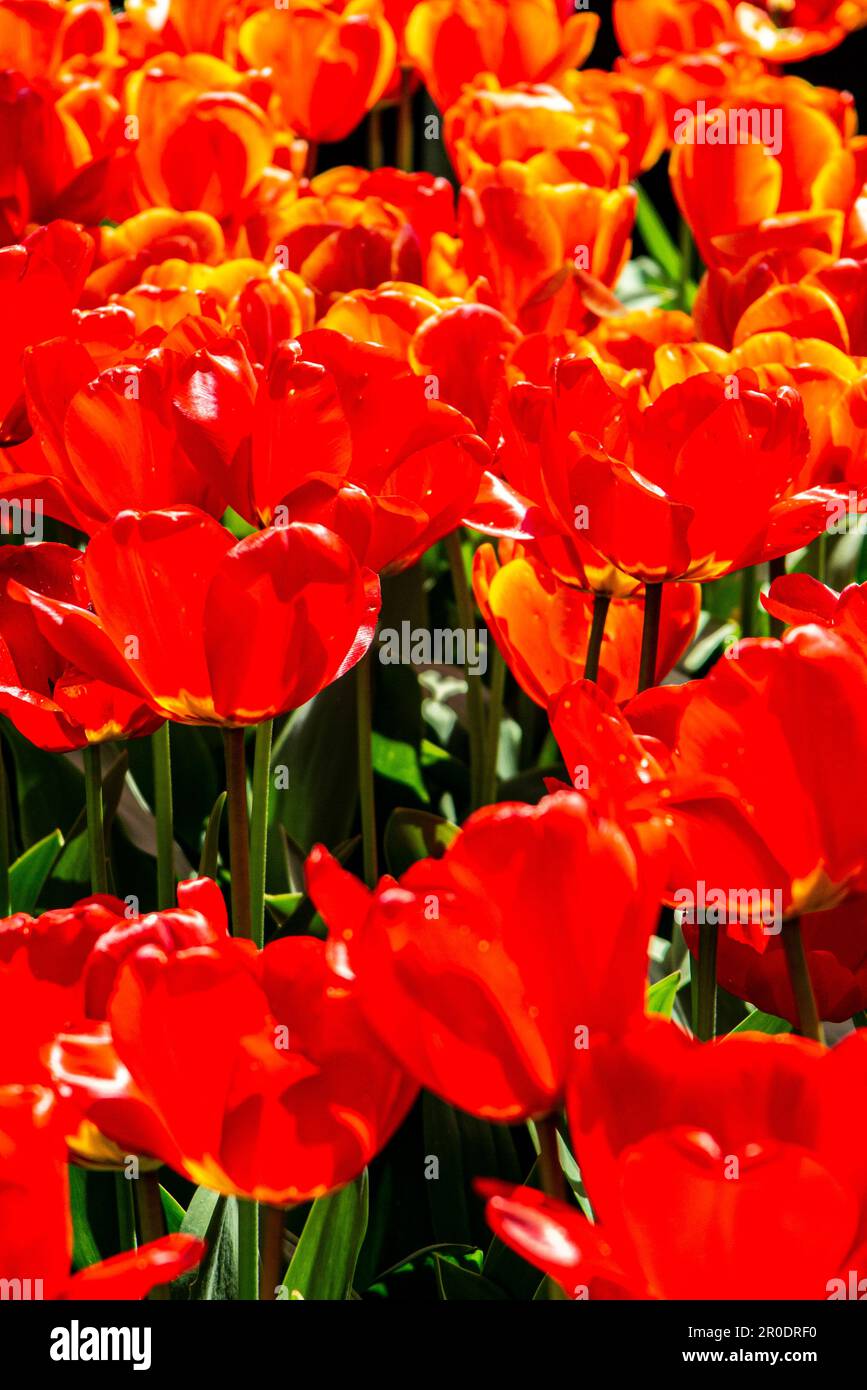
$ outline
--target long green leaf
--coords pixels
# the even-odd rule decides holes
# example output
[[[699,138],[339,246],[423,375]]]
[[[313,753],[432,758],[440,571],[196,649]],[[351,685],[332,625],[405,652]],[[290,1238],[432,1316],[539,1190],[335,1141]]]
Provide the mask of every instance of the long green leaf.
[[[64,843],[60,829],[53,832],[26,850],[10,868],[10,896],[12,912],[31,913],[36,906],[41,892],[57,860]]]
[[[356,1265],[367,1227],[369,1191],[366,1169],[359,1178],[345,1187],[314,1202],[306,1221],[283,1283],[287,1298],[324,1301],[345,1301],[350,1297]]]

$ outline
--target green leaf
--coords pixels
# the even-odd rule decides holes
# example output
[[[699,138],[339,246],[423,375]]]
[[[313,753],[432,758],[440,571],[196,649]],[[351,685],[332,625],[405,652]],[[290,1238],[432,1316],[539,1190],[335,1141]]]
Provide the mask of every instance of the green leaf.
[[[676,971],[657,982],[648,989],[646,1008],[647,1013],[659,1015],[669,1019],[671,1018],[677,993],[681,983],[681,971]]]
[[[646,191],[642,185],[637,184],[638,200],[636,219],[636,227],[649,254],[661,269],[671,285],[678,285],[681,272],[681,255],[675,243]]]
[[[227,794],[224,790],[217,798],[214,804],[209,817],[201,853],[199,869],[199,876],[216,879],[219,859],[219,836],[224,807],[227,799]]]
[[[359,1178],[338,1191],[318,1199],[314,1202],[306,1221],[283,1283],[289,1298],[322,1301],[345,1301],[350,1297],[358,1256],[366,1233],[368,1217],[368,1177],[366,1169]]]
[[[53,832],[24,852],[10,868],[10,895],[12,912],[31,913],[36,906],[42,889],[47,881],[62,849],[64,842],[60,829]]]
[[[272,788],[271,799],[274,819],[284,826],[292,839],[306,855],[317,841],[331,846],[348,838],[354,826],[358,791],[355,681],[345,677],[325,688],[312,700],[293,713],[284,732],[275,743],[272,761],[272,771],[284,764],[288,771],[288,787],[284,790]]]
[[[202,1301],[220,1300],[235,1301],[238,1297],[237,1274],[238,1218],[237,1201],[200,1187],[194,1195],[180,1226],[181,1233],[193,1234],[207,1243],[207,1251],[199,1267],[183,1275],[172,1285],[171,1299]]]
[[[429,812],[407,808],[398,808],[389,816],[383,839],[385,855],[389,870],[393,875],[398,876],[420,859],[429,857],[440,858],[460,833],[459,828],[451,822]]]
[[[74,1165],[69,1165],[69,1176],[70,1204],[73,1224],[73,1268],[77,1271],[99,1262],[102,1257],[91,1228],[87,1207],[87,1188],[88,1174],[86,1170]]]
[[[638,257],[627,264],[615,286],[615,295],[629,311],[642,311],[658,308],[672,308],[676,298],[676,291],[669,283],[660,266],[648,257]]]
[[[430,799],[422,775],[418,751],[412,744],[387,737],[374,731],[372,737],[372,748],[373,766],[375,773],[410,789],[425,803],[429,803]]]
[[[160,1185],[159,1190],[166,1227],[167,1234],[173,1234],[180,1231],[186,1214],[184,1209],[168,1190]]]
[[[437,1253],[435,1259],[437,1278],[441,1299],[445,1301],[473,1301],[477,1300],[498,1301],[509,1301],[507,1294],[484,1276],[467,1268]]]
[[[758,1010],[753,1010],[726,1036],[748,1032],[757,1032],[769,1035],[775,1035],[792,1032],[792,1025],[785,1020]]]

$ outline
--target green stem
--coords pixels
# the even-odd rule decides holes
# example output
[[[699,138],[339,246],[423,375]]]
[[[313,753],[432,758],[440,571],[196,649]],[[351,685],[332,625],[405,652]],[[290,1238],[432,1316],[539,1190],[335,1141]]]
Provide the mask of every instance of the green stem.
[[[7,917],[11,910],[10,881],[10,834],[9,811],[9,792],[3,746],[0,742],[0,917]]]
[[[748,638],[754,636],[757,614],[758,580],[757,567],[751,566],[742,571],[741,607],[740,616],[741,637]]]
[[[485,756],[485,771],[482,789],[482,804],[491,804],[496,800],[498,783],[497,772],[499,745],[499,737],[502,720],[504,694],[507,668],[500,649],[494,645],[491,672],[491,680],[489,693]]]
[[[400,90],[398,112],[396,162],[399,169],[405,172],[411,172],[413,168],[413,117],[411,85],[413,73],[413,69],[409,67],[402,67],[400,77]]]
[[[485,722],[482,690],[478,678],[467,674],[467,713],[469,728],[470,760],[471,810],[477,809],[482,803],[482,789],[485,746]],[[445,547],[451,571],[454,593],[460,625],[467,635],[476,627],[473,602],[463,558],[459,534],[453,532],[445,538]]]
[[[699,927],[698,958],[692,998],[693,1031],[697,1039],[703,1042],[709,1041],[716,1035],[718,930],[715,925],[701,923]]]
[[[152,1172],[141,1173],[136,1184],[136,1193],[138,1213],[138,1221],[142,1244],[158,1240],[166,1235],[166,1226],[158,1176]],[[164,1285],[155,1288],[148,1297],[153,1301],[168,1301],[170,1296],[168,1286]]]
[[[638,694],[656,684],[657,658],[663,589],[663,583],[652,583],[645,586],[645,605],[639,675]]]
[[[771,560],[769,564],[769,580],[772,585],[774,580],[786,575],[786,557],[782,556]],[[775,638],[781,638],[786,624],[778,618],[770,617],[770,635]]]
[[[823,1043],[825,1039],[822,1023],[819,1017],[804,947],[800,921],[796,918],[783,923],[782,938],[790,982],[797,1010],[799,1030],[804,1037]]]
[[[369,888],[375,887],[378,876],[375,797],[372,747],[373,659],[370,650],[355,666],[357,706],[357,744],[360,814],[361,818],[363,865],[364,880]]]
[[[587,681],[597,682],[599,673],[604,634],[612,596],[604,593],[595,593],[593,603],[592,621],[585,662],[584,677]]]
[[[252,940],[250,868],[245,746],[243,729],[224,729],[224,740],[229,818],[229,829],[233,934],[238,937]]]
[[[259,1207],[257,1201],[238,1199],[238,1292],[240,1301],[257,1301],[259,1296],[259,1255],[258,1251],[259,1229]]]
[[[260,1290],[260,1300],[265,1301],[272,1301],[276,1299],[276,1290],[283,1278],[283,1237],[285,1213],[282,1208],[274,1206],[263,1206],[261,1210],[262,1232],[262,1266]]]
[[[540,1147],[539,1156],[539,1171],[542,1190],[549,1197],[558,1201],[565,1202],[567,1198],[567,1188],[559,1156],[557,1122],[553,1113],[535,1121],[535,1125]],[[566,1298],[565,1292],[557,1282],[549,1278],[547,1284],[547,1293],[549,1300],[558,1301]]]
[[[173,801],[172,792],[170,724],[167,720],[151,737],[154,775],[156,828],[157,832],[157,868],[158,898],[157,905],[160,910],[171,908],[175,901]]]
[[[264,944],[265,898],[266,882],[269,803],[273,721],[268,719],[257,727],[255,737],[250,848],[251,872],[251,919],[253,939],[261,949]]]
[[[132,1187],[132,1179],[128,1179],[123,1171],[115,1172],[115,1192],[119,1234],[119,1245],[121,1251],[134,1250],[137,1244],[136,1235],[135,1208]]]
[[[106,894],[108,890],[107,861],[105,844],[100,745],[91,743],[83,751],[85,778],[87,823],[90,866],[91,890],[93,894]]]

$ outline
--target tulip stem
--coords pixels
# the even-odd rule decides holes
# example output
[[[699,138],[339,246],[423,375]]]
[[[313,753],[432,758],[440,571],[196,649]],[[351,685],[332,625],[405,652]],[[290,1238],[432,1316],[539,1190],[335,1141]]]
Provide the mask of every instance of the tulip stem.
[[[638,694],[656,684],[657,658],[663,590],[663,583],[654,583],[645,585],[645,605],[638,688]]]
[[[357,663],[355,668],[356,690],[358,770],[364,880],[369,888],[375,887],[378,876],[375,797],[372,746],[373,669],[371,664],[372,658],[369,651]]]
[[[268,836],[269,803],[273,720],[266,720],[257,726],[255,737],[254,765],[253,774],[250,859],[251,863],[251,919],[253,939],[261,950],[264,944],[265,902]]]
[[[698,1040],[704,1042],[712,1040],[716,1031],[717,991],[717,960],[718,938],[716,925],[703,923],[699,927],[697,971],[693,985],[692,1003],[693,1031]]]
[[[282,1280],[283,1264],[284,1209],[270,1205],[262,1207],[262,1265],[260,1291],[260,1301],[274,1301],[277,1296],[277,1289]]]
[[[134,1250],[137,1244],[136,1233],[135,1208],[132,1187],[132,1179],[127,1177],[125,1171],[116,1171],[115,1176],[115,1190],[119,1235],[119,1247],[120,1251]]]
[[[506,665],[502,654],[498,648],[494,645],[491,672],[491,680],[489,694],[485,758],[485,772],[482,790],[482,804],[490,804],[496,801],[498,781],[497,776],[500,731],[502,719],[506,674]]]
[[[782,556],[771,560],[769,564],[769,580],[772,585],[774,580],[786,575],[786,557]],[[772,616],[770,620],[770,635],[778,639],[782,637],[785,625],[782,620]]]
[[[542,1191],[553,1200],[563,1202],[567,1201],[567,1188],[559,1156],[558,1134],[556,1117],[553,1113],[535,1121],[535,1126],[539,1144],[539,1173]],[[553,1278],[549,1277],[547,1281],[547,1296],[549,1300],[558,1301],[563,1300],[566,1296],[562,1288]]]
[[[742,570],[741,610],[740,615],[741,638],[749,638],[754,635],[757,612],[757,602],[758,580],[757,569],[754,565]]]
[[[90,865],[91,891],[95,894],[106,894],[108,890],[107,862],[105,842],[100,746],[96,744],[89,744],[83,751],[85,777],[86,807]]]
[[[819,1016],[804,946],[800,920],[796,918],[782,923],[782,938],[789,978],[797,1010],[799,1030],[804,1037],[821,1043],[825,1042],[823,1026]]]
[[[174,839],[170,730],[170,724],[167,720],[151,737],[154,774],[154,789],[157,847],[157,905],[159,910],[171,908],[175,902]]]
[[[0,742],[0,917],[7,917],[11,910],[10,885],[10,839],[9,792],[3,746]]]
[[[256,1201],[238,1198],[238,1296],[240,1301],[257,1301],[259,1297],[259,1205]]]
[[[485,721],[482,689],[478,678],[467,673],[467,713],[469,729],[470,757],[470,809],[475,811],[482,803],[482,790],[485,744]],[[460,625],[468,638],[475,626],[473,602],[463,558],[459,534],[453,531],[444,541],[446,552],[451,570],[454,593]]]
[[[161,1239],[167,1233],[158,1177],[155,1172],[140,1173],[136,1186],[136,1200],[139,1230],[143,1244]],[[157,1301],[168,1301],[170,1296],[168,1285],[154,1287],[148,1298]]]
[[[241,727],[224,730],[224,740],[229,818],[229,828],[233,935],[252,940],[250,868],[246,767],[244,731]]]
[[[611,601],[611,595],[597,592],[594,596],[591,628],[585,661],[584,678],[595,683],[598,679],[605,628]]]
[[[413,68],[403,66],[400,70],[400,90],[398,110],[396,158],[397,167],[403,172],[411,172],[413,168],[413,117],[411,85],[413,73]]]

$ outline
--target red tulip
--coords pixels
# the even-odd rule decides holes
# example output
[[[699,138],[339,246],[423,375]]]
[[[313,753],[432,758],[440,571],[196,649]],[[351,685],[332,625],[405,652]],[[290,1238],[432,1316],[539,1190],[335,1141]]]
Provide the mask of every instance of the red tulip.
[[[29,345],[69,332],[72,326],[72,310],[79,301],[93,254],[93,241],[85,232],[67,222],[54,222],[35,231],[20,244],[0,249],[0,279],[4,311],[4,330],[0,340],[0,443],[9,444],[25,438],[29,432],[23,400],[23,353]]]
[[[819,1019],[841,1023],[867,1007],[867,896],[855,893],[837,906],[824,911],[804,914],[798,921]],[[799,1025],[799,1007],[794,997],[781,937],[770,934],[745,942],[721,927],[717,943],[717,980],[725,990],[764,1011]],[[698,927],[684,922],[681,927],[689,949],[695,954],[698,947]]]
[[[92,1020],[104,1020],[116,978],[125,959],[148,945],[166,954],[210,944],[227,938],[227,919],[222,894],[213,880],[199,879],[178,884],[178,907],[141,916],[116,897],[100,896],[85,899],[68,908],[48,911],[35,918],[23,913],[0,921],[0,996],[8,1030],[3,1052],[1,1082],[38,1083],[46,1078],[44,1050],[56,1033]]]
[[[150,1152],[190,1178],[218,1191],[280,1204],[308,1200],[352,1180],[390,1138],[414,1099],[416,1088],[388,1057],[361,1016],[354,979],[339,956],[313,937],[293,937],[270,944],[259,954],[248,944],[229,940],[168,955],[152,944],[126,960],[108,1004],[108,1026],[59,1037],[51,1056],[54,1075],[86,1109],[90,1119],[130,1152]]]
[[[206,1245],[194,1237],[178,1233],[144,1245],[70,1275],[73,1241],[62,1109],[52,1092],[43,1087],[0,1086],[0,1267],[4,1281],[21,1281],[21,1297],[56,1299],[140,1299],[157,1286],[167,1284],[200,1262]]]
[[[536,703],[545,707],[563,687],[584,676],[593,616],[594,596],[590,591],[555,574],[533,550],[502,541],[499,564],[491,545],[482,545],[474,554],[473,587],[480,610],[519,685]],[[613,599],[608,610],[599,673],[600,687],[616,701],[631,700],[637,686],[644,614],[643,596]],[[701,611],[701,593],[699,585],[675,584],[666,586],[663,598],[661,631],[656,676],[660,683],[691,644]]]
[[[583,797],[569,791],[545,799],[536,807],[506,804],[478,811],[440,860],[422,859],[398,880],[383,879],[371,895],[319,846],[307,862],[308,890],[335,936],[347,945],[366,1017],[391,1052],[420,1083],[453,1104],[485,1118],[509,1120],[547,1113],[562,1095],[571,1058],[597,1034],[619,1031],[643,1007],[648,942],[658,914],[652,862],[638,859],[630,839],[613,822],[596,818]]]
[[[25,364],[28,410],[45,458],[29,453],[24,464],[34,473],[0,479],[4,494],[44,498],[45,511],[90,533],[131,504],[146,510],[187,503],[221,516],[226,502],[214,478],[200,467],[213,427],[197,429],[181,417],[176,402],[200,364],[218,358],[224,378],[230,380],[236,394],[246,388],[251,369],[241,346],[208,318],[184,318],[170,333],[128,344],[129,321],[125,315],[120,322],[120,346],[100,334],[117,332],[118,324],[98,314],[87,316],[84,341],[60,337],[30,349]]]
[[[50,600],[87,606],[88,598],[80,553],[62,545],[49,544],[0,547],[0,709],[27,740],[48,751],[64,751],[110,740],[141,736],[154,731],[160,720],[142,696],[132,694],[126,686],[90,676],[59,654],[41,632],[35,611],[19,603],[14,596],[22,586]]]
[[[379,579],[358,563],[346,543],[322,527],[296,523],[263,531],[238,542],[216,521],[193,507],[170,511],[124,512],[92,538],[82,564],[92,607],[64,602],[18,585],[17,595],[30,604],[42,632],[60,654],[137,696],[163,716],[180,722],[238,726],[256,723],[299,706],[354,665],[370,646],[379,608]]]
[[[411,564],[435,541],[456,527],[476,495],[489,453],[468,419],[430,394],[429,386],[383,349],[325,329],[303,334],[297,342],[282,345],[256,392],[237,393],[234,373],[215,355],[199,361],[179,399],[179,408],[195,438],[212,432],[213,448],[202,464],[228,496],[232,506],[250,522],[268,525],[281,519],[320,522],[342,536],[371,569],[396,570]],[[221,414],[224,402],[230,423],[225,427]]]
[[[620,713],[598,689],[585,682],[564,689],[551,706],[552,725],[568,767],[582,769],[584,786],[606,806],[612,804],[638,821],[663,822],[668,828],[672,854],[667,901],[685,906],[677,891],[690,892],[698,903],[700,884],[722,896],[722,908],[729,932],[743,941],[780,932],[780,918],[830,907],[866,884],[867,838],[859,811],[862,777],[867,775],[867,664],[844,638],[829,630],[806,626],[788,633],[781,643],[765,639],[743,641],[703,681],[646,691]]]
[[[867,1271],[864,1237],[867,1197],[863,1115],[848,1101],[867,1081],[867,1043],[860,1032],[831,1051],[795,1037],[743,1036],[708,1045],[697,1044],[672,1025],[652,1020],[622,1040],[604,1039],[577,1076],[570,1095],[570,1128],[597,1223],[593,1227],[572,1209],[528,1193],[484,1184],[492,1226],[507,1243],[557,1279],[570,1295],[675,1299],[779,1299],[846,1297],[845,1289]]]
[[[826,527],[831,509],[848,496],[840,487],[818,487],[799,492],[796,481],[807,456],[808,440],[801,398],[789,387],[770,392],[749,389],[737,379],[704,372],[662,392],[646,409],[607,386],[594,362],[568,357],[555,365],[549,390],[520,384],[513,389],[510,405],[519,431],[528,420],[549,505],[564,531],[573,530],[618,568],[644,583],[673,579],[707,580],[789,552],[819,535]],[[716,484],[723,475],[728,479],[724,495]]]

